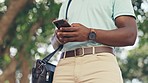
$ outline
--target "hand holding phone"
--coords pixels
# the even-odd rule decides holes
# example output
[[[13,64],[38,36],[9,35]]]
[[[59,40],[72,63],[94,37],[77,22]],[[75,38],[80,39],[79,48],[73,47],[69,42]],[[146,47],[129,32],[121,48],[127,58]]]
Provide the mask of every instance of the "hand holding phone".
[[[71,27],[71,26],[66,20],[62,19],[58,20],[54,20],[53,23],[59,30],[61,27]]]

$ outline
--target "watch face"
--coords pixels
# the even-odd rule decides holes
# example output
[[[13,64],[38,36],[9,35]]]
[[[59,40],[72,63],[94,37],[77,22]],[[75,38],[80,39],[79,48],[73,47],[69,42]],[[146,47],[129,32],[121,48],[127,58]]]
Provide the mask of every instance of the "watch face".
[[[95,32],[91,32],[90,34],[89,32],[89,39],[91,40],[95,40],[96,38],[96,33]]]

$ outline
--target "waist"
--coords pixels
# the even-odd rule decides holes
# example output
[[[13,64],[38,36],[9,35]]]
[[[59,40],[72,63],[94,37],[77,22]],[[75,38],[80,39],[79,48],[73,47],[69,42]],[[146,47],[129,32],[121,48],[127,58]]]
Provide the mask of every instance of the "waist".
[[[63,52],[71,50],[74,50],[78,48],[86,47],[90,46],[88,47],[99,46],[102,44],[91,41],[86,41],[84,42],[69,42],[65,44],[64,45],[63,49],[61,51]]]
[[[101,53],[105,52],[115,54],[113,52],[113,48],[112,47],[104,46],[99,46],[97,47],[92,47],[82,48],[78,48],[74,50],[68,51],[62,53],[61,58],[75,57],[79,57],[77,56],[81,57],[87,55],[94,54]]]

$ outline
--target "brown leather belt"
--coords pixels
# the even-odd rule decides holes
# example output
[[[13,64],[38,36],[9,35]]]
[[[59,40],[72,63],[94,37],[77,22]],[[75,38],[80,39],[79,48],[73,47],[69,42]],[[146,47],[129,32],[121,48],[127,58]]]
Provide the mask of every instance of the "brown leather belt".
[[[71,57],[82,56],[92,54],[101,53],[105,52],[115,54],[113,52],[113,48],[106,46],[100,46],[98,47],[93,47],[83,48],[79,48],[75,50],[63,52],[61,58],[65,58],[64,57],[66,58]]]

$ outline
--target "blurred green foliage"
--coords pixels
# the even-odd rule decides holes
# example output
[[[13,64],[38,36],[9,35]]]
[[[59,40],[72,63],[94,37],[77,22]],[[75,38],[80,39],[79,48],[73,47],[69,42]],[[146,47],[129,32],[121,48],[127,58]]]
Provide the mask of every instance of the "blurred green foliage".
[[[20,59],[20,56],[23,55],[23,59],[24,58],[29,62],[30,70],[36,57],[40,57],[41,58],[45,56],[50,52],[46,51],[50,44],[50,38],[54,31],[54,27],[52,23],[52,21],[58,17],[59,9],[61,5],[54,2],[54,0],[41,0],[38,2],[34,1],[32,2],[28,2],[24,8],[19,12],[13,21],[8,31],[3,40],[3,44],[1,45],[0,46],[0,68],[4,71],[11,62],[12,57],[16,59],[18,61],[17,64],[16,71],[17,71],[21,70],[21,66],[22,62]],[[125,81],[129,80],[131,81],[134,79],[138,79],[144,83],[148,83],[148,52],[147,54],[148,46],[147,44],[148,40],[148,12],[144,12],[146,11],[140,7],[143,2],[148,3],[148,1],[146,0],[132,0],[136,15],[137,19],[137,24],[139,32],[138,36],[140,40],[139,43],[139,47],[129,52],[129,53],[126,59],[122,60],[123,59],[119,59],[119,62],[123,73],[123,77]],[[6,12],[11,0],[6,0],[2,3],[0,3],[0,19],[4,16]],[[12,47],[18,50],[15,56],[10,56],[10,48]],[[38,48],[40,48],[42,47],[46,48],[45,52],[43,53],[38,51]]]
[[[37,56],[41,58],[47,55],[50,52],[47,52],[47,46],[51,45],[50,44],[50,40],[51,36],[53,33],[55,28],[54,27],[52,23],[53,20],[57,18],[59,12],[60,4],[55,3],[54,0],[41,0],[38,2],[34,1],[32,2],[28,0],[28,1],[24,8],[22,8],[20,12],[17,14],[10,27],[9,25],[9,29],[3,40],[3,44],[1,45],[0,46],[0,68],[2,71],[6,71],[5,70],[10,63],[11,65],[11,61],[14,57],[16,59],[17,63],[16,71],[20,71],[21,70],[21,66],[23,63],[20,56],[23,56],[28,62],[30,66],[30,71],[34,61],[35,60],[35,56]],[[0,3],[0,21],[3,15],[4,16],[7,11],[7,9],[11,4],[9,2],[13,0],[5,0],[4,2]],[[43,53],[39,52],[38,49],[38,48],[43,46],[42,45],[46,45],[46,51]],[[11,55],[10,50],[12,47],[16,49],[17,51],[17,53],[13,56]],[[1,26],[0,28],[2,28]]]
[[[148,5],[148,1],[146,0],[132,0],[134,9],[135,9],[135,13],[137,18],[136,21],[137,19],[138,32],[138,36],[139,40],[138,47],[130,51],[129,52],[127,58],[123,60],[121,58],[119,61],[121,64],[120,65],[123,75],[124,81],[128,81],[134,83],[132,82],[135,78],[136,79],[143,83],[148,83],[148,51],[147,53],[148,49],[148,10],[144,9],[145,8],[147,7],[144,7],[143,9],[142,5],[147,4],[147,5],[144,6],[147,6],[148,6]]]

